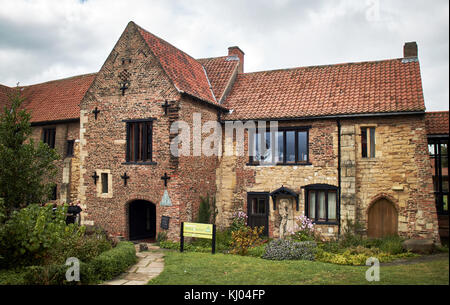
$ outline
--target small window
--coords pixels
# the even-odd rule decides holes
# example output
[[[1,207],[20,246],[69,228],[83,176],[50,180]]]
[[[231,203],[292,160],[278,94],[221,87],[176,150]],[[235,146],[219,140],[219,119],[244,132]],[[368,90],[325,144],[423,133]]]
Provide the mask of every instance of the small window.
[[[44,128],[43,133],[43,142],[47,144],[50,148],[55,148],[55,142],[56,128]]]
[[[365,158],[375,158],[375,128],[373,127],[365,127],[361,128],[361,139],[362,157]]]
[[[102,192],[103,194],[108,193],[108,174],[106,173],[101,173]]]
[[[74,145],[75,141],[73,140],[68,140],[67,142],[66,157],[72,157],[74,153]]]
[[[337,223],[337,187],[325,185],[315,185],[306,187],[306,208],[305,215],[316,223]]]
[[[127,122],[127,139],[126,162],[152,162],[152,121],[144,121],[142,122]]]
[[[52,188],[52,192],[50,198],[50,200],[57,200],[57,185],[54,185]]]

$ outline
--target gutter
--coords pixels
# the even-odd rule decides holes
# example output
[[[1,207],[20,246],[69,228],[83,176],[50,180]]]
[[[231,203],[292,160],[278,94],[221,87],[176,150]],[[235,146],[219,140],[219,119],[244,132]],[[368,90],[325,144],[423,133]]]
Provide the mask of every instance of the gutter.
[[[341,124],[340,119],[337,119],[338,137],[338,164],[337,168],[338,172],[338,205],[337,210],[338,216],[337,214],[338,220],[338,238],[340,237],[341,233]]]
[[[353,118],[358,118],[375,117],[390,116],[413,115],[424,115],[426,111],[411,111],[409,112],[400,112],[378,113],[368,113],[350,114],[334,115],[316,116],[312,116],[285,118],[262,118],[242,119],[238,119],[224,120],[227,121],[251,121],[262,120],[285,121],[307,120],[322,119],[330,119]]]

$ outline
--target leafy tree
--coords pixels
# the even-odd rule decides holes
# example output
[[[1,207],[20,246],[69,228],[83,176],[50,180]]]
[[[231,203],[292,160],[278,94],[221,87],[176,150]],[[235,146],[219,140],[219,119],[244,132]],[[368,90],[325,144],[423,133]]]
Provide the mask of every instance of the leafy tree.
[[[9,96],[10,106],[5,106],[2,114],[0,111],[0,197],[3,199],[6,218],[8,218],[12,211],[22,208],[32,203],[42,203],[48,199],[51,193],[51,189],[54,184],[50,182],[56,174],[56,166],[53,162],[60,158],[54,149],[52,149],[41,141],[36,145],[31,137],[32,131],[30,121],[31,115],[21,106],[24,100],[20,94],[20,90],[18,87],[15,93]]]

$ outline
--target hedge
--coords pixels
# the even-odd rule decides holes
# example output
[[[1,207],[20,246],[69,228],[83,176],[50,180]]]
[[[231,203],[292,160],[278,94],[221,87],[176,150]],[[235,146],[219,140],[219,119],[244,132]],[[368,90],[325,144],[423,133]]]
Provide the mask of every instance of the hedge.
[[[67,282],[65,276],[68,266],[64,265],[29,266],[20,271],[8,271],[3,273],[3,277],[0,276],[0,284],[39,285],[95,284],[107,280],[111,279],[124,272],[137,261],[135,249],[134,245],[130,242],[121,242],[114,248],[104,252],[87,263],[80,262],[80,282]]]

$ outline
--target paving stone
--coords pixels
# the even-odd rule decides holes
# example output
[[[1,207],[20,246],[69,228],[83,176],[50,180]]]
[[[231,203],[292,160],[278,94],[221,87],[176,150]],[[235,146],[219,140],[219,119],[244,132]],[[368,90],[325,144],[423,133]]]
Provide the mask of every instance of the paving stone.
[[[134,281],[129,281],[123,284],[124,285],[144,285],[149,281],[138,281],[132,280]]]
[[[125,279],[118,279],[109,281],[103,283],[103,285],[122,285],[126,282],[128,281]]]

